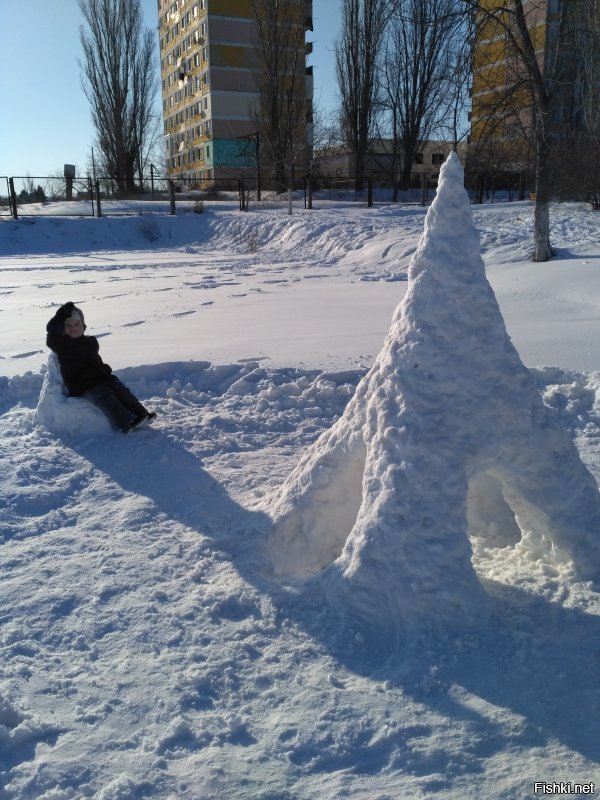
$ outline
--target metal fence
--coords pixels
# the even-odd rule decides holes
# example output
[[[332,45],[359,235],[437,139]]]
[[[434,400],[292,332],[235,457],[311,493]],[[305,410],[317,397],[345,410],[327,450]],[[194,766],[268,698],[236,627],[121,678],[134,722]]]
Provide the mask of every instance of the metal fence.
[[[58,215],[63,216],[73,215],[81,216],[94,214],[92,199],[94,192],[90,178],[69,178],[54,176],[8,176],[2,180],[2,186],[6,186],[6,194],[0,193],[0,207],[3,215],[24,216]]]
[[[10,196],[9,179],[7,176],[0,176],[0,216],[11,216],[13,213],[12,204]]]
[[[534,174],[523,171],[499,171],[495,172],[467,171],[465,175],[465,186],[469,194],[472,204],[492,203],[496,201],[519,201],[527,199],[533,196],[534,186]]]
[[[370,207],[376,203],[428,204],[432,201],[437,187],[438,173],[417,173],[412,175],[408,187],[401,188],[388,173],[368,172],[358,179],[352,174],[321,175],[316,173],[294,177],[290,186],[271,180],[261,180],[257,173],[213,179],[203,182],[183,177],[172,178],[152,174],[143,180],[141,189],[127,193],[119,182],[107,177],[92,177],[67,178],[58,176],[32,177],[0,177],[0,216],[17,218],[23,216],[113,216],[140,213],[175,214],[178,201],[193,201],[195,210],[201,210],[200,205],[204,201],[237,201],[241,211],[247,211],[252,204],[259,203],[262,208],[279,208],[287,202],[313,209],[313,199],[342,203],[363,203]],[[499,200],[520,200],[529,198],[531,177],[524,173],[495,173],[466,172],[465,184],[472,203],[484,203]],[[129,201],[136,201],[134,208]]]

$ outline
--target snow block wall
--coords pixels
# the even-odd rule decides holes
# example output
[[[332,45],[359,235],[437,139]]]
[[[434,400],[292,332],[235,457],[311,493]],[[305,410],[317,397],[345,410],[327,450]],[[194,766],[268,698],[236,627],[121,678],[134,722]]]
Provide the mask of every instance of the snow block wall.
[[[34,414],[34,420],[37,424],[41,424],[53,433],[60,436],[66,435],[78,437],[85,437],[108,433],[112,431],[110,423],[104,414],[94,405],[84,398],[70,397],[62,380],[58,358],[55,353],[50,353],[39,399]]]
[[[437,195],[426,217],[425,229],[410,266],[408,291],[395,313],[391,328],[374,366],[363,379],[341,418],[310,448],[268,509],[275,523],[266,548],[277,575],[300,582],[319,573],[328,593],[343,596],[364,621],[416,624],[424,619],[475,620],[489,609],[488,598],[472,566],[469,534],[489,537],[493,546],[512,545],[554,562],[572,561],[577,576],[583,579],[600,577],[600,492],[568,434],[545,404],[508,336],[498,304],[486,277],[459,158],[452,153],[441,170]]]

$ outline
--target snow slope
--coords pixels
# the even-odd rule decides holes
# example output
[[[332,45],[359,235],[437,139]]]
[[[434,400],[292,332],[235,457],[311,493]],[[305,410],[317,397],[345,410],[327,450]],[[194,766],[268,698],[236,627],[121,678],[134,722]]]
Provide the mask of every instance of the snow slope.
[[[162,798],[290,800],[320,798],[533,798],[535,781],[600,781],[599,689],[600,605],[592,586],[562,568],[513,546],[474,541],[474,569],[495,590],[494,624],[480,630],[434,635],[422,630],[398,651],[383,641],[374,649],[331,616],[315,590],[285,586],[272,577],[260,554],[270,522],[261,509],[286,479],[302,454],[340,415],[382,346],[395,307],[406,291],[406,268],[423,229],[424,210],[417,208],[331,206],[321,200],[313,212],[253,208],[247,215],[218,204],[200,215],[108,217],[104,219],[42,218],[0,221],[0,537],[0,798],[44,800]],[[600,281],[597,218],[581,206],[553,208],[552,227],[558,258],[546,266],[528,263],[532,207],[527,203],[484,207],[474,211],[488,273],[510,334],[546,402],[573,438],[586,465],[600,482]],[[66,399],[46,428],[35,417],[45,367],[44,326],[58,304],[70,299],[83,306],[90,333],[100,336],[101,351],[123,379],[160,416],[154,426],[123,437],[92,421],[81,400]]]

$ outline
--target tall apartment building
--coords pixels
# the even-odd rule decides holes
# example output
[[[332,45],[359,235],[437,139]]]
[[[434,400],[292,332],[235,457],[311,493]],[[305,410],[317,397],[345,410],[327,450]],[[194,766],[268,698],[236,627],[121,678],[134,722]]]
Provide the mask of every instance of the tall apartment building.
[[[186,187],[203,186],[226,178],[235,179],[242,173],[256,168],[255,152],[251,142],[257,131],[258,96],[255,77],[253,52],[257,46],[252,0],[158,0],[160,51],[165,145],[168,175],[185,183]],[[305,83],[307,115],[311,115],[313,90],[312,69],[307,66]],[[304,30],[312,30],[312,0],[304,0]],[[306,55],[312,47],[306,44]]]
[[[469,142],[470,161],[476,161],[478,157],[503,169],[522,169],[530,158],[527,136],[533,125],[533,100],[525,67],[515,49],[507,28],[510,18],[509,13],[499,18],[491,18],[480,26],[474,48],[471,123]],[[542,65],[547,43],[552,41],[553,27],[557,25],[562,0],[524,0],[523,9],[538,62]],[[479,20],[485,19],[485,13],[502,5],[501,0],[479,0]]]

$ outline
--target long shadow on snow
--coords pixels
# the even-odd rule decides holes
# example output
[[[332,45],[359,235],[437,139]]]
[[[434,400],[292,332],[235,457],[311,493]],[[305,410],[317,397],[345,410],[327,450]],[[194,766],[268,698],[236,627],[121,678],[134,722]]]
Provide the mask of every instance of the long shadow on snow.
[[[464,753],[465,764],[458,758],[449,773],[480,772],[479,761],[510,748],[535,748],[556,741],[594,762],[600,763],[600,673],[597,662],[600,651],[600,617],[555,603],[507,585],[485,580],[485,586],[494,599],[494,612],[489,624],[476,630],[461,630],[459,621],[454,631],[418,630],[411,634],[396,630],[386,640],[376,631],[356,634],[358,629],[346,609],[329,607],[318,578],[283,601],[283,612],[310,633],[346,669],[379,682],[385,681],[423,705],[453,721],[462,722],[473,734],[474,749]],[[398,731],[396,746],[402,748],[403,732]]]
[[[260,561],[260,539],[271,523],[267,515],[242,508],[183,446],[156,430],[142,430],[123,440],[118,452],[106,439],[74,444],[75,449],[125,489],[150,498],[160,511],[215,541],[237,557],[234,563],[243,578],[271,597],[283,616],[305,631],[344,668],[378,682],[386,681],[413,699],[452,720],[463,723],[473,732],[474,752],[465,753],[465,763],[458,759],[451,773],[480,772],[479,761],[511,747],[539,747],[554,739],[590,760],[600,762],[600,717],[597,712],[600,687],[598,656],[600,649],[600,618],[576,609],[569,609],[513,587],[490,583],[486,584],[495,601],[495,613],[488,627],[476,631],[426,632],[382,638],[375,632],[363,639],[356,638],[357,627],[346,609],[329,606],[318,578],[296,591],[289,591],[264,573]],[[500,723],[503,709],[522,718],[516,733],[512,723]],[[388,747],[404,748],[403,731],[399,731]]]
[[[70,443],[75,450],[127,491],[149,498],[160,512],[205,536],[218,540],[219,546],[228,548],[235,555],[243,549],[251,548],[257,534],[269,520],[264,514],[250,511],[239,505],[227,492],[202,466],[200,460],[181,445],[156,429],[146,428],[128,435]]]

